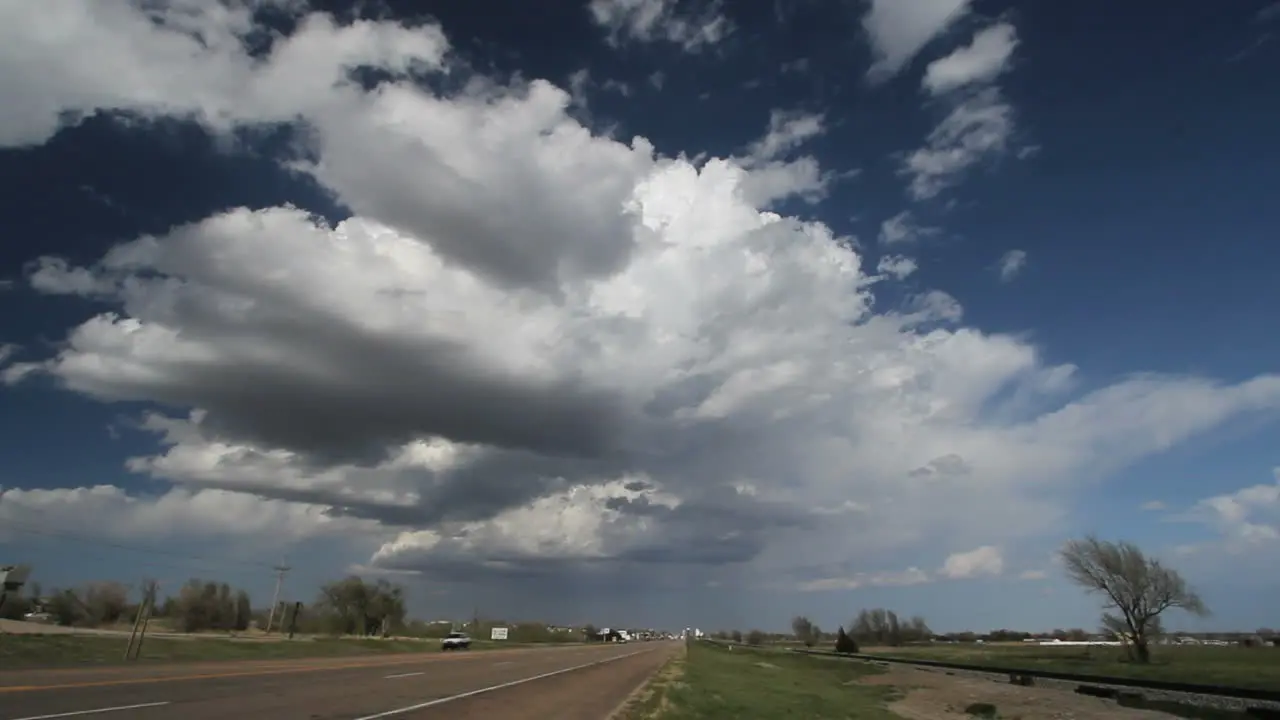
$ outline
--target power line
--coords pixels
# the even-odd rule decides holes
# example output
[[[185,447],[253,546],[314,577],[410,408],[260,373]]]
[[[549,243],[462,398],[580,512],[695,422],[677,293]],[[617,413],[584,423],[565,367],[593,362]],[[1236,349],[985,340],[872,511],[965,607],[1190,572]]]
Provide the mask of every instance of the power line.
[[[183,559],[223,564],[235,564],[258,568],[272,568],[267,563],[235,558],[218,558],[174,551],[161,548],[133,546],[83,535],[64,530],[37,526],[6,518],[0,527],[12,526],[8,528],[17,532],[78,541],[97,547],[109,547],[126,551],[162,555]]]
[[[213,574],[238,578],[260,577],[261,570],[247,567],[228,567],[215,559],[205,560],[193,560],[188,562],[155,560],[151,558],[142,558],[130,564],[137,570],[147,570],[166,574],[171,571],[178,571],[189,574]],[[99,551],[93,547],[78,545],[72,551],[80,558],[102,561],[105,564],[120,560],[119,556]],[[45,548],[35,543],[13,540],[6,543],[9,547],[25,548],[31,553]]]

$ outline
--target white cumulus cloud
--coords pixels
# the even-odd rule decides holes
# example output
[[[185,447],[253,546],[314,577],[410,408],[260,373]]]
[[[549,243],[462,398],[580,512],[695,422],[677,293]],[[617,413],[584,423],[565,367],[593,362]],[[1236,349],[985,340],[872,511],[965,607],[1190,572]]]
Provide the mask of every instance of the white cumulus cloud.
[[[475,75],[440,91],[417,79],[455,72],[444,29],[382,21],[347,23],[313,13],[261,56],[250,56],[239,40],[253,25],[245,4],[61,2],[0,5],[0,74],[9,102],[0,107],[0,144],[27,146],[45,141],[77,113],[121,111],[196,121],[212,132],[288,122],[305,131],[306,151],[281,160],[320,183],[354,214],[330,221],[291,207],[231,208],[152,235],[126,238],[84,266],[45,257],[28,280],[39,293],[77,295],[98,303],[96,314],[71,328],[53,354],[32,359],[12,382],[44,375],[89,398],[163,406],[141,423],[161,444],[127,468],[175,486],[168,495],[134,497],[112,488],[65,488],[57,501],[120,528],[211,524],[269,527],[278,520],[306,535],[341,526],[377,533],[382,545],[368,562],[393,569],[566,574],[635,565],[737,566],[795,587],[909,584],[927,577],[908,557],[946,557],[943,576],[999,573],[1001,544],[1054,531],[1081,485],[1246,412],[1280,408],[1280,377],[1265,375],[1230,384],[1197,377],[1136,376],[1071,396],[1073,366],[1050,364],[1026,340],[964,326],[958,300],[929,290],[896,309],[875,309],[870,292],[883,273],[905,275],[908,259],[883,262],[872,273],[852,242],[822,223],[770,210],[780,198],[818,194],[828,179],[815,158],[784,159],[822,124],[799,114],[774,119],[748,157],[699,159],[659,154],[644,137],[616,139],[596,134],[569,116],[570,93],[546,80],[500,82]],[[942,125],[916,168],[929,189],[1002,140],[1002,114],[979,94]],[[351,82],[347,71],[358,64],[383,71],[376,87]],[[964,3],[936,4],[929,37]],[[911,569],[859,575],[872,567]]]

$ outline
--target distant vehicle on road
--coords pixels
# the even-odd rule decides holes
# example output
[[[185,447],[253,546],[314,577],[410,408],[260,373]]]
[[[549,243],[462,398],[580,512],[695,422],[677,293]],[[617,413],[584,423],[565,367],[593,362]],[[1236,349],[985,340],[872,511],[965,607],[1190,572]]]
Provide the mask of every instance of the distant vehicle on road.
[[[464,633],[455,631],[449,633],[446,637],[442,639],[442,650],[455,650],[459,649],[464,650],[469,649],[471,642],[471,638]]]

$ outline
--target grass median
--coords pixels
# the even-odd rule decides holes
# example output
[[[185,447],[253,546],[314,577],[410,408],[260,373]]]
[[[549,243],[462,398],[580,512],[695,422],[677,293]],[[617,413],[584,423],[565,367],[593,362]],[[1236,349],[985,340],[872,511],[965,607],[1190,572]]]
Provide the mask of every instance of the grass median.
[[[1015,644],[964,644],[886,648],[868,648],[863,652],[893,657],[950,662],[1005,668],[1049,671],[1270,690],[1280,690],[1280,648],[1252,648],[1225,646],[1154,646],[1152,663],[1143,665],[1124,661],[1121,648],[1110,646],[1077,646],[1055,647]]]
[[[137,662],[175,662],[290,659],[325,657],[354,657],[399,653],[440,652],[440,640],[315,638],[288,640],[251,641],[213,638],[148,638],[144,642]],[[108,636],[57,634],[42,635],[26,634],[0,634],[0,669],[104,666],[122,664],[129,636]],[[476,642],[471,651],[513,646],[495,642]]]
[[[752,650],[742,646],[724,647],[699,642],[690,644],[686,652],[658,673],[651,685],[638,695],[624,713],[625,720],[768,720],[790,717],[815,720],[857,718],[861,720],[876,720],[897,718],[884,707],[894,694],[892,689],[862,685],[858,681],[867,675],[881,672],[877,667],[864,663],[775,652]]]

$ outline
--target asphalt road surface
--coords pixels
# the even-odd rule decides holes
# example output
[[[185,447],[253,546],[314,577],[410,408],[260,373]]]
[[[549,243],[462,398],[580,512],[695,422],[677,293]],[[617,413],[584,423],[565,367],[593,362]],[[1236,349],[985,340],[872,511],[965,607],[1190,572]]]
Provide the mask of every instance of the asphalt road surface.
[[[223,720],[227,718],[285,720],[347,720],[457,718],[502,718],[506,720],[604,720],[680,648],[680,642],[660,642],[346,658],[128,666],[90,669],[33,670],[0,672],[0,720],[50,720],[60,717],[113,720]]]

